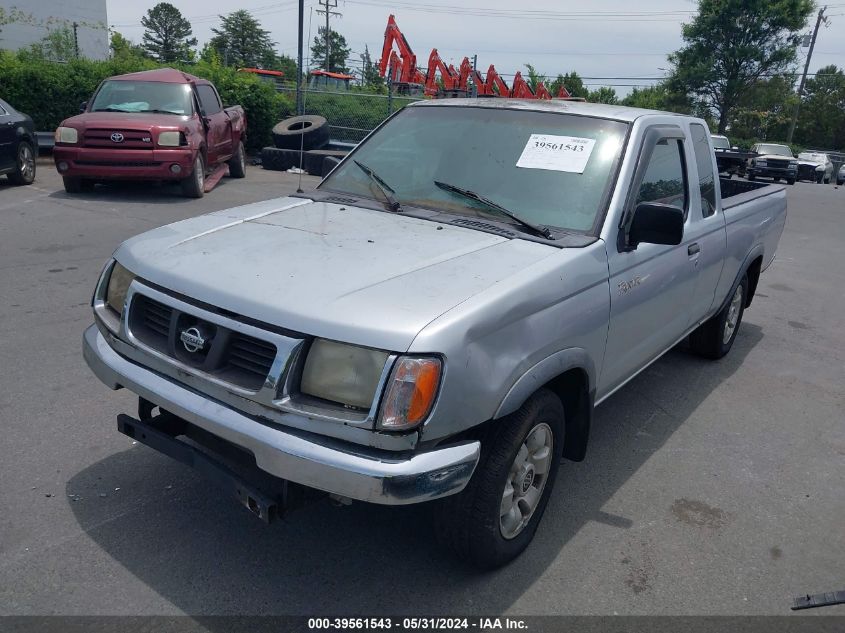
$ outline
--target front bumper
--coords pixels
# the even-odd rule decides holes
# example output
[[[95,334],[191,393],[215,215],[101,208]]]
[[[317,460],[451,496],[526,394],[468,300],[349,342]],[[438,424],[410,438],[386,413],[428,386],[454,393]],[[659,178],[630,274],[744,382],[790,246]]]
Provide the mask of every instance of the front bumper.
[[[385,457],[385,451],[367,453],[365,448],[319,436],[293,434],[234,410],[122,357],[107,342],[96,326],[92,324],[83,335],[83,351],[86,362],[100,380],[113,389],[122,386],[192,424],[252,453],[259,468],[277,477],[352,499],[386,505],[405,505],[431,500],[460,492],[472,476],[480,455],[480,442],[472,441],[398,458]]]
[[[195,154],[191,148],[156,149],[146,150],[89,148],[56,144],[53,151],[54,162],[60,175],[106,180],[182,180],[192,173]],[[174,172],[174,166],[178,166],[178,172]],[[64,163],[65,169],[60,168]]]
[[[747,174],[757,177],[765,177],[791,179],[797,179],[798,172],[797,168],[786,168],[768,167],[750,166],[747,170]]]

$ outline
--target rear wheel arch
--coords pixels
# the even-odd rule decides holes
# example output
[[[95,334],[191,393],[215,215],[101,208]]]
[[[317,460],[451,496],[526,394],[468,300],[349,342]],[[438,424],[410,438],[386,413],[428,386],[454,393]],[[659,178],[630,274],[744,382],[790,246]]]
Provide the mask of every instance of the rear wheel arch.
[[[746,270],[748,281],[747,296],[745,302],[745,308],[750,306],[755,293],[761,272],[763,260],[763,256],[761,253],[750,263]]]

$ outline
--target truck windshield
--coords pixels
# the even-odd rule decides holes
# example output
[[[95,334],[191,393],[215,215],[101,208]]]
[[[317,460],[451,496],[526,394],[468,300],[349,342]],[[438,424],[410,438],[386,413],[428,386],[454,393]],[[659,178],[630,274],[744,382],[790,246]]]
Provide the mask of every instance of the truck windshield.
[[[712,141],[714,148],[721,149],[730,149],[731,146],[728,138],[723,136],[712,136]]]
[[[139,81],[113,80],[105,82],[97,93],[91,108],[92,111],[113,111],[133,113],[146,112],[152,112],[179,115],[190,115],[192,111],[191,89],[189,85],[185,84]]]
[[[760,154],[785,156],[786,157],[793,158],[793,154],[788,146],[775,144],[761,144],[757,146],[757,152]]]
[[[590,232],[601,212],[602,201],[616,171],[628,125],[617,121],[559,113],[500,108],[423,106],[406,108],[355,150],[354,159],[368,166],[389,184],[402,207],[415,206],[464,215],[476,215],[502,220],[501,214],[467,197],[456,196],[435,183],[442,182],[477,193],[532,223],[573,231]],[[319,187],[324,189],[375,198],[371,179],[350,160],[336,169]]]

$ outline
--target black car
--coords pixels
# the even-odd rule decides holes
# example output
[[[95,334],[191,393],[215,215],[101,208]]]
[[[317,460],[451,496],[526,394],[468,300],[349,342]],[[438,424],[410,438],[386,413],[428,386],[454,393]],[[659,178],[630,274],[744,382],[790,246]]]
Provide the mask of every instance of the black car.
[[[35,180],[36,160],[38,153],[38,144],[33,122],[30,117],[17,111],[6,102],[0,98],[0,175],[5,174],[14,185],[25,185],[30,184]]]

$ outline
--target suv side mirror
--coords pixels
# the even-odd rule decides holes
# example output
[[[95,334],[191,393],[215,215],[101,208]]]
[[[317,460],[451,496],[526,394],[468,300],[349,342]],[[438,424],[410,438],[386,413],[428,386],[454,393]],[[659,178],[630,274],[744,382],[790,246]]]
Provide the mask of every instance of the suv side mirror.
[[[635,248],[640,242],[656,244],[675,245],[680,244],[683,238],[684,224],[684,213],[682,209],[676,206],[659,203],[639,203],[635,209],[628,234],[628,244],[630,248]]]
[[[88,101],[83,101],[80,105],[80,113],[84,113],[87,109],[88,103]]]

